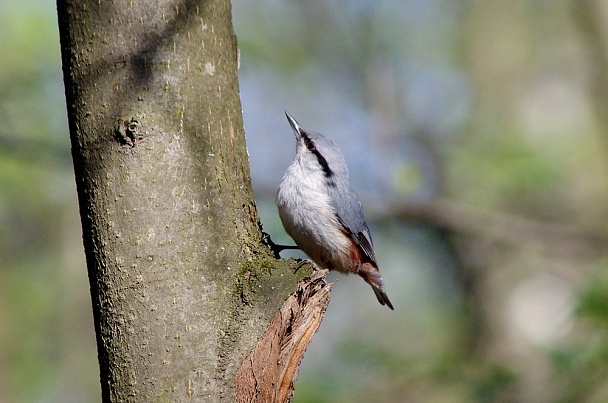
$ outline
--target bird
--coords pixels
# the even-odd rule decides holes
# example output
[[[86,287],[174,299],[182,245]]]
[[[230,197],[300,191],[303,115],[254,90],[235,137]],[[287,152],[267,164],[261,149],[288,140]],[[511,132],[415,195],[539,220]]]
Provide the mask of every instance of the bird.
[[[380,274],[373,248],[373,241],[358,197],[351,186],[346,162],[340,150],[334,142],[322,134],[304,130],[290,114],[285,112],[288,121],[295,135],[296,149],[295,157],[282,178],[276,197],[276,203],[281,221],[286,231],[305,254],[317,265],[325,269],[347,274],[353,273],[358,275],[371,286],[380,304],[395,310],[387,295],[384,282]]]

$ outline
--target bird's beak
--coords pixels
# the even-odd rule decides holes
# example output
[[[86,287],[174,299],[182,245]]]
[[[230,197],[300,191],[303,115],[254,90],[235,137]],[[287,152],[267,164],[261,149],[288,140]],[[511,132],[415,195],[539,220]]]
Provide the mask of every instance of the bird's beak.
[[[301,137],[301,133],[302,129],[301,128],[297,122],[289,113],[285,112],[287,118],[294,132],[294,133],[298,139]]]

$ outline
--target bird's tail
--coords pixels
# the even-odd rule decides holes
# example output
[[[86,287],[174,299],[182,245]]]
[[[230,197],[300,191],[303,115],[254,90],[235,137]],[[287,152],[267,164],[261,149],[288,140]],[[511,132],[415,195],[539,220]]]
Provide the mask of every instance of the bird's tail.
[[[387,295],[385,291],[372,284],[371,286],[377,298],[381,305],[387,305],[391,310],[395,310]]]
[[[372,288],[380,304],[388,306],[392,310],[394,310],[393,306],[388,297],[385,289],[384,282],[381,276],[380,276],[378,268],[374,266],[369,263],[364,263],[360,268],[358,273]]]

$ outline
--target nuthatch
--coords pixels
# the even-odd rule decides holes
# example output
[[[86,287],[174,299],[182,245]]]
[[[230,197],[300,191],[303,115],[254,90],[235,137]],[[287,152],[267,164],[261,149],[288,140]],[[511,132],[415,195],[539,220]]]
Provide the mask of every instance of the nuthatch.
[[[370,231],[364,217],[360,201],[350,185],[348,171],[345,160],[337,146],[329,139],[320,134],[306,131],[286,112],[287,118],[295,134],[296,140],[296,157],[283,176],[276,199],[279,215],[286,231],[293,239],[300,249],[316,264],[328,270],[335,270],[342,273],[355,273],[362,277],[372,288],[380,304],[387,305],[390,309],[394,309],[386,293],[385,287],[376,262]]]

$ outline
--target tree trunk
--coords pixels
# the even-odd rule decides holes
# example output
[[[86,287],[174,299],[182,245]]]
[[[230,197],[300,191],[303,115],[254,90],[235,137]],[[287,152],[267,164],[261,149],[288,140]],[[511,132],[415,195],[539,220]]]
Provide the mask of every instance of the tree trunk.
[[[111,2],[92,0],[58,0],[58,13],[71,142],[98,345],[103,401],[128,401],[235,400],[234,375],[263,333],[270,320],[306,272],[294,277],[289,261],[277,261],[263,244],[251,188],[237,80],[237,48],[231,22],[231,8],[228,0],[195,1]]]

